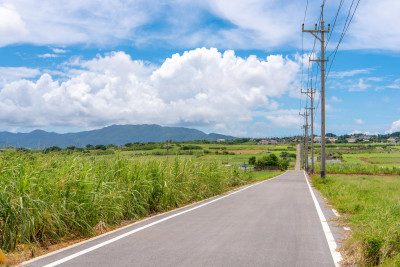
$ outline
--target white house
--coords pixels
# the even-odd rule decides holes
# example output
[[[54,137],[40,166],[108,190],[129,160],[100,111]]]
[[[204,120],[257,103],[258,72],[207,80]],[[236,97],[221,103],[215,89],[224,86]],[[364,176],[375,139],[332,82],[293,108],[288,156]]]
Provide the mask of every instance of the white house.
[[[321,143],[321,136],[314,136],[314,143]]]

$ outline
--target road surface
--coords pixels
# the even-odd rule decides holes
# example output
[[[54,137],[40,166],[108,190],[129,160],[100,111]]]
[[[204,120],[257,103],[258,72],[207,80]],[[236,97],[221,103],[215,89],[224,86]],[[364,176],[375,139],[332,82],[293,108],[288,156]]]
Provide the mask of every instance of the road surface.
[[[60,252],[25,263],[23,266],[221,266],[335,266],[334,260],[340,260],[340,254],[334,252],[336,244],[332,240],[330,229],[325,222],[324,214],[329,218],[332,212],[324,207],[323,201],[319,196],[313,197],[303,171],[293,170],[275,178],[251,186],[180,209],[160,215],[70,248],[65,249]],[[318,210],[321,205],[322,217]],[[317,198],[321,204],[316,203]]]

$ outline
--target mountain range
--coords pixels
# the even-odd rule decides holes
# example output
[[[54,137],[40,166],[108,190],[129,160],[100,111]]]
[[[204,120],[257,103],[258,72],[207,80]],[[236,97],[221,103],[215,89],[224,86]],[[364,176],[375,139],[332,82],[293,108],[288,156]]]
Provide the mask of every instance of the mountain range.
[[[235,139],[235,137],[213,133],[207,134],[199,130],[181,127],[166,127],[152,124],[154,125],[114,125],[95,130],[72,133],[61,134],[53,132],[48,132],[41,130],[35,130],[29,133],[22,133],[0,132],[0,147],[20,147],[32,149],[41,149],[53,146],[64,148],[69,146],[84,147],[89,144],[94,145],[106,145],[111,144],[119,146],[128,143],[132,143],[163,142],[167,140],[178,141],[183,141],[204,140],[215,141],[218,139],[224,139],[228,140]]]

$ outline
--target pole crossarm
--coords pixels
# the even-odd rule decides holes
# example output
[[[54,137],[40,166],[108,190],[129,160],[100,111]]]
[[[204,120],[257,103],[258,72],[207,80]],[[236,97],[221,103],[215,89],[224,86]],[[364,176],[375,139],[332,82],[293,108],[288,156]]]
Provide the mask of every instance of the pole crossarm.
[[[318,36],[317,32],[318,33],[329,33],[330,31],[330,24],[328,24],[328,28],[329,29],[325,30],[324,29],[318,30],[318,27],[316,23],[315,26],[315,30],[305,30],[304,28],[304,24],[302,24],[302,32],[306,32],[310,33],[316,38],[320,41],[322,41],[322,38]]]
[[[322,69],[322,67],[321,63],[326,64],[324,63],[329,61],[329,58],[328,58],[324,60],[323,60],[319,58],[317,59],[313,59],[309,58],[309,61],[312,62],[317,62],[318,66]]]
[[[308,97],[313,98],[313,96],[316,92],[315,88],[314,91],[312,88],[311,90],[307,89],[307,91],[303,91],[301,88],[301,93],[306,94]],[[311,109],[310,107],[309,109]]]

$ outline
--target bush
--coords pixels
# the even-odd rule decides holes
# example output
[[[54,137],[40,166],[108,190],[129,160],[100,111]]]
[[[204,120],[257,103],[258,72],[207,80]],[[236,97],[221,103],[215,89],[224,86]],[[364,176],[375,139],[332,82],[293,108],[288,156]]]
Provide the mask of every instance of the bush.
[[[202,148],[201,146],[191,145],[186,145],[181,148],[183,150],[201,150]]]
[[[255,168],[261,170],[274,170],[279,169],[282,171],[288,169],[289,165],[289,159],[283,158],[279,159],[279,157],[272,153],[268,155],[263,157],[257,161],[255,163]]]
[[[279,161],[278,157],[274,154],[270,154],[268,155],[263,157],[257,161],[256,162],[255,167],[258,169],[278,169],[279,167]]]
[[[62,149],[56,146],[52,146],[52,147],[47,148],[43,150],[43,153],[48,154],[46,153],[59,151]]]
[[[294,159],[296,158],[296,154],[294,153],[289,153],[285,151],[284,151],[280,153],[280,157],[283,158],[287,159],[288,158],[294,158]]]

